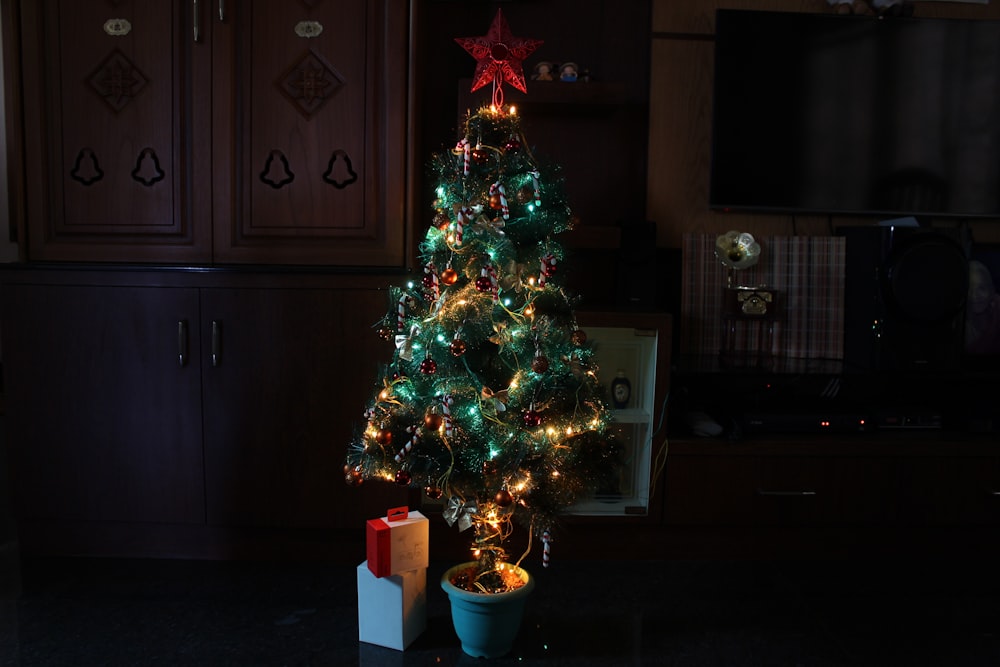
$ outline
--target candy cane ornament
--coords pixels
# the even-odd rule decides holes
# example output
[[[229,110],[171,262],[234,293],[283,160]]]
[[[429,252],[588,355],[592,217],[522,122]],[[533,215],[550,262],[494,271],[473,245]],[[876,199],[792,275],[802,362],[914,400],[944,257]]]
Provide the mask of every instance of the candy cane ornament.
[[[490,186],[489,193],[491,197],[495,195],[499,196],[501,214],[503,219],[505,220],[509,219],[509,208],[504,187],[499,181]]]
[[[540,269],[538,283],[540,287],[545,287],[547,282],[547,278],[553,276],[556,270],[556,257],[551,252],[540,258]]]
[[[534,206],[541,206],[540,197],[540,184],[539,180],[540,176],[540,172],[536,170],[531,172],[534,192]]]
[[[424,273],[423,284],[429,290],[429,300],[433,301],[437,301],[440,296],[440,292],[439,281],[435,265],[431,262],[424,266]]]
[[[397,306],[397,332],[403,332],[405,328],[406,307],[410,297],[405,294],[399,298]]]
[[[453,421],[450,407],[454,402],[453,396],[449,395],[440,395],[439,398],[441,402],[444,427],[446,437],[452,437],[453,433]]]
[[[411,434],[410,438],[404,446],[402,447],[394,458],[397,463],[401,462],[412,450],[415,445],[419,442],[419,432],[416,427],[412,426],[406,428],[406,432]]]
[[[550,563],[551,541],[552,541],[550,533],[548,529],[544,530],[542,535],[543,549],[543,567],[548,568]]]
[[[454,244],[457,247],[462,245],[464,232],[464,227],[472,222],[473,210],[468,207],[464,207],[458,210],[456,218],[456,230]]]
[[[468,176],[471,164],[471,146],[468,138],[463,138],[456,144],[456,150],[462,151],[463,159],[463,176]]]

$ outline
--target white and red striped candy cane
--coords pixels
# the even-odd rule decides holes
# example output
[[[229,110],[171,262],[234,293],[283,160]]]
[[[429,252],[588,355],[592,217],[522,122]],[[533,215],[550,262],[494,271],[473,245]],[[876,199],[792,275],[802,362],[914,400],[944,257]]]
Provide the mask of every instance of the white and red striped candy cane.
[[[463,207],[457,212],[456,223],[455,246],[462,246],[464,229],[467,224],[471,224],[473,213],[472,209],[468,207]]]
[[[534,204],[539,207],[540,203],[540,184],[539,182],[540,172],[536,170],[531,172],[532,177],[533,181],[534,195]]]
[[[405,329],[405,321],[407,300],[410,298],[405,294],[399,298],[397,306],[397,331],[402,333]]]
[[[450,409],[450,407],[454,402],[453,396],[449,395],[440,395],[439,397],[441,401],[444,426],[446,437],[451,437],[453,434],[453,421]]]
[[[463,155],[463,176],[467,176],[469,174],[471,161],[471,146],[468,138],[463,138],[457,143],[456,148],[462,151]]]
[[[499,285],[498,278],[495,267],[491,264],[489,264],[483,269],[484,275],[488,276],[490,280],[491,290],[493,298],[493,302],[496,303],[499,301]]]
[[[552,541],[550,532],[547,529],[542,532],[543,552],[543,567],[549,567],[550,560],[551,542]]]
[[[490,196],[499,195],[501,212],[503,219],[505,220],[509,219],[509,209],[504,187],[499,181],[490,186],[489,192]]]
[[[551,252],[540,258],[540,270],[538,282],[540,287],[546,287],[547,278],[551,276],[555,273],[556,257]]]
[[[412,450],[413,446],[419,441],[419,433],[415,426],[411,426],[406,429],[407,433],[411,433],[411,438],[407,442],[399,451],[394,458],[397,463],[402,461]]]
[[[424,274],[429,278],[430,285],[427,285],[431,291],[432,301],[436,301],[440,296],[440,290],[438,277],[435,265],[431,262],[424,266]]]

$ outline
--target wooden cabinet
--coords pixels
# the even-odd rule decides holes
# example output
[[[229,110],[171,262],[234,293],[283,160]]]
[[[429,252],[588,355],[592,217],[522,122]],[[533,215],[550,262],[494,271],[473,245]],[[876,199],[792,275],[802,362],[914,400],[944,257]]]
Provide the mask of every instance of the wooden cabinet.
[[[319,275],[262,276],[258,273],[207,278],[196,273],[37,270],[6,271],[0,293],[6,399],[6,433],[22,547],[29,553],[217,557],[257,556],[271,549],[291,549],[300,538],[328,554],[340,530],[362,538],[364,521],[406,501],[406,490],[393,485],[360,493],[343,482],[343,458],[371,386],[356,379],[371,376],[370,360],[384,352],[385,340],[358,334],[384,314],[383,300],[371,288],[331,286]]]
[[[407,164],[409,0],[320,0],[305,3],[252,0],[237,2],[54,0],[12,2],[20,15],[18,80],[8,87],[25,125],[10,141],[26,167],[20,183],[28,260],[54,260],[183,263],[254,263],[400,267],[405,265]]]
[[[19,517],[23,520],[45,520],[202,523],[205,515],[201,436],[201,376],[197,340],[187,342],[191,351],[182,365],[179,359],[179,336],[184,336],[182,323],[197,317],[198,293],[190,289],[154,290],[130,287],[112,288],[81,286],[23,285],[4,289],[2,316],[5,323],[3,343],[9,449]]]
[[[996,525],[1000,522],[1000,455],[989,441],[957,434],[939,433],[903,436],[896,434],[826,436],[775,436],[739,442],[674,438],[667,464],[665,512],[666,522],[672,525],[823,527],[835,531],[861,526],[888,529],[920,529],[931,526]]]

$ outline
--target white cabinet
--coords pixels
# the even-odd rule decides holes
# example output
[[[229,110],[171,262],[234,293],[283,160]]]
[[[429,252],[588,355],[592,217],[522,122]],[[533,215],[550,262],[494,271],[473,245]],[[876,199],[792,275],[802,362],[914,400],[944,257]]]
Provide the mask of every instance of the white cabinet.
[[[594,347],[594,357],[602,383],[607,387],[609,404],[614,407],[614,419],[611,427],[623,449],[622,469],[615,479],[609,481],[590,498],[575,505],[567,513],[576,515],[599,516],[646,515],[650,513],[655,484],[661,472],[655,465],[656,455],[665,444],[665,413],[669,370],[670,320],[668,315],[648,313],[601,313],[579,312],[576,318]],[[630,385],[628,400],[619,407],[613,404],[612,384],[620,372]]]

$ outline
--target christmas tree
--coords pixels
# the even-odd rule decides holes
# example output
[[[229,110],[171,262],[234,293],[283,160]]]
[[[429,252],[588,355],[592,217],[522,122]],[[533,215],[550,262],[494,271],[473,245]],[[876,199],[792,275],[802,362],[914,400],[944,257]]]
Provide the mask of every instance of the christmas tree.
[[[422,276],[404,285],[390,287],[387,315],[376,325],[380,336],[395,343],[395,350],[377,380],[363,429],[350,446],[344,468],[349,485],[376,479],[422,489],[430,498],[444,501],[444,519],[459,530],[472,529],[472,547],[478,566],[479,590],[502,588],[502,582],[489,579],[508,558],[503,542],[519,524],[543,542],[547,565],[548,541],[560,513],[618,473],[620,452],[606,427],[611,418],[585,331],[576,326],[575,298],[558,280],[557,268],[566,254],[556,235],[571,227],[572,213],[566,200],[560,167],[537,160],[522,131],[521,118],[513,107],[502,108],[503,77],[524,89],[523,78],[511,77],[512,51],[496,70],[476,79],[494,82],[493,104],[469,114],[456,145],[433,155],[427,169],[433,182],[433,221],[419,247]],[[497,62],[495,47],[489,61]]]

